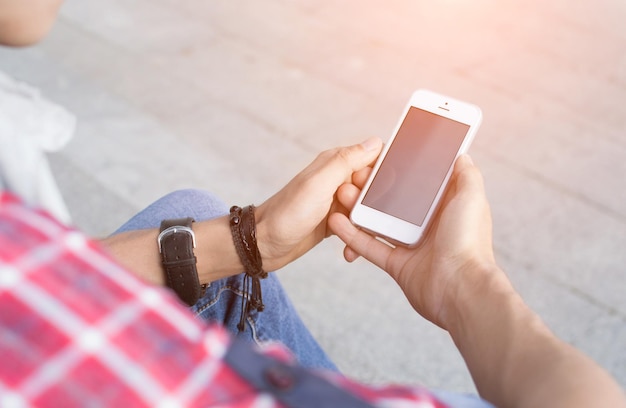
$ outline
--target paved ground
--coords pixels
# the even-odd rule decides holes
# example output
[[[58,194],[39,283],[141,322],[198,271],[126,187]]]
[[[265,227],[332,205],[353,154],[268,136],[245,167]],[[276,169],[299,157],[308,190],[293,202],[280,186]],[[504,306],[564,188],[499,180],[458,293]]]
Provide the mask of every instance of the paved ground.
[[[529,303],[560,336],[588,353],[626,385],[626,181],[626,30],[626,4],[621,0],[575,1],[415,0],[365,1],[294,0],[242,1],[141,0],[68,0],[50,37],[40,46],[20,51],[0,49],[0,69],[41,88],[48,97],[70,108],[79,118],[78,134],[64,151],[52,157],[54,168],[77,224],[93,235],[106,235],[138,209],[170,190],[187,186],[212,189],[230,203],[261,203],[324,148],[360,141],[371,134],[387,137],[413,88],[428,87],[481,105],[485,118],[471,153],[484,172],[493,209],[498,259]],[[456,390],[472,390],[471,379],[447,335],[416,316],[388,276],[361,261],[349,266],[341,260],[339,242],[330,240],[280,274],[314,334],[346,373],[369,382],[421,383]]]

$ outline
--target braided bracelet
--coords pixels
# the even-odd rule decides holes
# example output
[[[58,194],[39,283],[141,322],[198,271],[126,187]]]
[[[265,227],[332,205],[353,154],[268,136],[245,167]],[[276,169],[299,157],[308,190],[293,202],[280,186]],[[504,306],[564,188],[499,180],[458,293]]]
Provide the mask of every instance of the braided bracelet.
[[[234,244],[245,273],[243,285],[242,308],[240,321],[237,327],[240,332],[244,330],[249,311],[255,309],[260,312],[264,310],[264,305],[262,299],[260,280],[266,278],[267,274],[262,267],[262,260],[256,239],[256,225],[254,213],[255,206],[251,205],[243,208],[236,206],[231,207],[230,212],[230,226]]]

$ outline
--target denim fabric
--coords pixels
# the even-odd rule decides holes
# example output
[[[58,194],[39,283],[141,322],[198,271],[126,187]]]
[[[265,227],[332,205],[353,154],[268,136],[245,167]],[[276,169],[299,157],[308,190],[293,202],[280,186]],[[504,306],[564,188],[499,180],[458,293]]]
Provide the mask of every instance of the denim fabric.
[[[239,333],[237,326],[240,320],[243,282],[243,273],[211,283],[206,294],[190,309],[204,320],[222,324],[236,336],[261,344],[274,341],[280,342],[289,348],[304,367],[338,370],[303,323],[275,274],[270,273],[268,278],[261,280],[263,301],[266,307],[263,312],[250,311],[244,333]],[[162,220],[192,216],[197,222],[228,214],[228,206],[213,194],[203,191],[190,189],[175,191],[158,200],[140,212],[119,228],[115,233],[139,229],[158,228]]]

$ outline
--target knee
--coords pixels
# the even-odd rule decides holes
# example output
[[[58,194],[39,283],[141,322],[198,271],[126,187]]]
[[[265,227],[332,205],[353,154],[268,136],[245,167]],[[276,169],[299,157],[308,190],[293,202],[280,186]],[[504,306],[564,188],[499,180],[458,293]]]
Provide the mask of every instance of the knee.
[[[228,211],[228,206],[218,197],[214,194],[205,190],[195,189],[182,189],[171,192],[159,200],[162,206],[166,206],[172,209],[176,209],[176,213],[182,217],[190,216],[198,221],[212,218],[226,214]]]
[[[174,202],[198,201],[209,200],[220,200],[210,192],[199,189],[189,188],[187,189],[181,189],[173,191],[165,195],[161,200],[165,201]]]

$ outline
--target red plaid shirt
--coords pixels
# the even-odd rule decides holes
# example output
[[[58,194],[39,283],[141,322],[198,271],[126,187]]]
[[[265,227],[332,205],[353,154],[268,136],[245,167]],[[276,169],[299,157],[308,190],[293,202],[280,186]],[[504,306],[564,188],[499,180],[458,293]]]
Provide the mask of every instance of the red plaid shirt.
[[[207,327],[178,302],[168,290],[148,285],[126,271],[102,251],[96,243],[61,225],[42,212],[26,208],[16,197],[0,192],[0,407],[43,406],[189,407],[200,406],[275,407],[287,405],[281,394],[287,384],[278,382],[278,389],[261,389],[247,380],[230,364],[228,356],[237,356],[237,342],[220,326]],[[323,382],[373,406],[401,406],[442,407],[426,390],[397,387],[373,388],[360,385],[334,373],[308,373]],[[262,351],[254,349],[253,354],[268,360],[293,364],[289,353],[281,347],[273,346]]]

